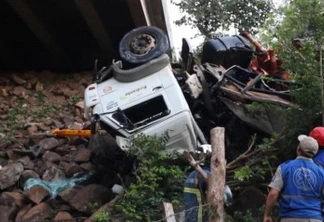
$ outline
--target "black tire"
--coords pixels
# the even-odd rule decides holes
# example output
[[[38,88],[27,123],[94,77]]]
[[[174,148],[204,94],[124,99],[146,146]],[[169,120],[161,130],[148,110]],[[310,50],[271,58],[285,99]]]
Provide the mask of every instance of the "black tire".
[[[156,27],[152,26],[144,26],[132,30],[125,35],[120,42],[119,47],[119,53],[123,61],[133,64],[140,64],[145,63],[151,60],[160,56],[165,53],[169,50],[169,43],[167,35],[160,29]],[[144,46],[141,45],[145,42]]]

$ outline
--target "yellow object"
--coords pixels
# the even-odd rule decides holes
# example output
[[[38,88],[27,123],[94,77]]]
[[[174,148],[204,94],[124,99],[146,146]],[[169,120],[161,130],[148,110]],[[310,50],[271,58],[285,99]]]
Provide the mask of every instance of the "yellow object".
[[[51,130],[51,133],[55,135],[56,136],[63,136],[70,137],[74,136],[85,137],[91,137],[92,133],[91,135],[91,130],[82,130],[66,129],[53,129],[55,130]]]

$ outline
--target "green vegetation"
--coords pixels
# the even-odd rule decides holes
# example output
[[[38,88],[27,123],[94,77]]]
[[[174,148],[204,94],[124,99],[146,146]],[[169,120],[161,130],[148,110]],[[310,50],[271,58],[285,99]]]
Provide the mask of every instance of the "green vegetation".
[[[324,104],[324,94],[322,61],[319,60],[322,53],[320,49],[323,45],[324,37],[324,18],[323,14],[324,0],[312,0],[308,1],[296,0],[292,1],[284,1],[284,4],[270,16],[262,32],[262,36],[263,42],[272,46],[276,51],[283,64],[284,68],[291,74],[294,80],[300,84],[295,88],[292,89],[293,101],[298,107],[286,109],[281,112],[287,120],[287,128],[285,132],[285,138],[282,145],[283,159],[291,158],[295,152],[296,142],[296,136],[301,133],[308,134],[313,127],[324,124],[324,116],[323,112]]]
[[[71,98],[70,96],[69,103],[69,104],[73,105],[81,100],[81,97],[79,96],[72,96]]]
[[[176,213],[182,209],[182,198],[183,186],[185,178],[185,171],[188,167],[181,167],[175,163],[178,156],[176,153],[164,153],[165,148],[168,137],[166,132],[162,137],[151,136],[147,136],[143,134],[138,135],[136,138],[133,138],[128,148],[130,155],[136,155],[138,162],[138,166],[131,181],[130,185],[126,187],[125,193],[119,201],[114,207],[114,213],[123,215],[128,221],[150,221],[159,219],[163,216],[162,205],[163,202],[168,202],[172,203]]]
[[[97,222],[106,222],[110,220],[110,216],[109,212],[105,211],[103,211],[96,213],[94,216],[94,221]]]
[[[233,222],[258,222],[263,221],[263,216],[265,207],[264,206],[253,212],[251,210],[247,210],[246,212],[239,211],[235,211],[233,218]]]

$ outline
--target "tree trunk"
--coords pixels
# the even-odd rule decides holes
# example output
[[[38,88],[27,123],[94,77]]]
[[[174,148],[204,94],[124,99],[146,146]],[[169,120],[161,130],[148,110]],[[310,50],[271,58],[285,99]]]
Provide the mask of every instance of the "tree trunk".
[[[209,208],[208,214],[209,216],[209,222],[224,222],[225,217],[224,206],[224,191],[225,183],[226,167],[225,152],[224,135],[225,129],[222,127],[217,127],[210,130],[211,138],[212,151],[211,166],[211,173],[208,179],[208,184],[207,201]]]

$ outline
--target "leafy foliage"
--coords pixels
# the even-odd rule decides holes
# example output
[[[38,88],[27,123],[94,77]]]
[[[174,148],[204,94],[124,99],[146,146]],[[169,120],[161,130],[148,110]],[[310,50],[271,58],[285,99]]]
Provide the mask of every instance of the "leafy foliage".
[[[106,222],[110,220],[110,216],[109,212],[105,211],[101,211],[103,212],[99,212],[94,215],[94,221],[97,222]]]
[[[258,222],[263,220],[263,216],[265,207],[264,206],[260,208],[257,211],[253,212],[251,210],[245,211],[247,212],[236,211],[235,210],[234,215],[233,217],[234,221],[239,222]]]
[[[234,178],[235,179],[240,180],[238,181],[243,181],[248,179],[252,177],[253,171],[251,170],[249,166],[244,166],[239,169],[235,171]]]
[[[166,132],[165,134],[160,137],[152,136],[141,134],[131,140],[131,142],[128,147],[130,155],[135,155],[137,158],[139,163],[132,182],[128,188],[127,188],[123,197],[115,207],[115,210],[125,216],[127,220],[138,221],[150,221],[154,219],[160,219],[162,214],[162,201],[171,202],[176,210],[181,208],[182,193],[184,180],[185,170],[171,161],[177,159],[177,153],[164,153],[166,144],[169,138]]]
[[[181,10],[186,13],[183,17],[176,21],[176,24],[180,25],[185,24],[193,27],[197,27],[203,36],[210,38],[220,29],[225,30],[229,30],[230,28],[234,28],[240,31],[247,30],[253,33],[266,19],[268,14],[273,6],[271,0],[222,0],[218,1],[210,0],[181,0],[181,3],[173,3],[181,8]]]
[[[301,133],[307,134],[314,126],[323,124],[321,118],[323,107],[323,77],[321,69],[321,63],[319,59],[321,53],[320,49],[323,44],[324,36],[324,16],[321,15],[324,5],[324,0],[312,0],[308,1],[296,0],[291,0],[278,9],[268,22],[265,29],[266,29],[263,39],[273,46],[278,54],[278,56],[283,62],[284,68],[292,74],[295,81],[301,84],[292,89],[293,101],[298,107],[285,110],[284,115],[286,116],[287,122],[286,144],[289,144],[295,151],[295,146],[291,144],[296,144],[296,136]]]

